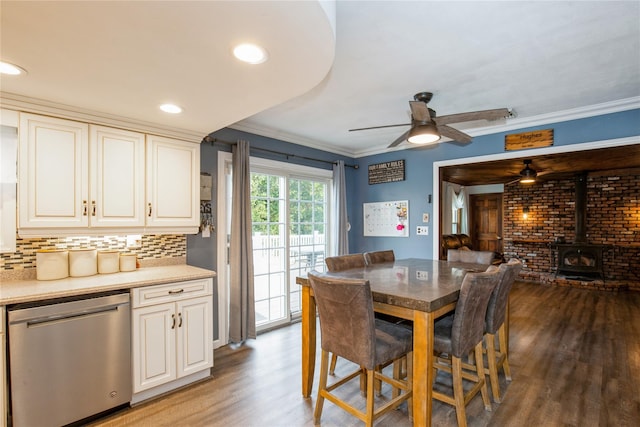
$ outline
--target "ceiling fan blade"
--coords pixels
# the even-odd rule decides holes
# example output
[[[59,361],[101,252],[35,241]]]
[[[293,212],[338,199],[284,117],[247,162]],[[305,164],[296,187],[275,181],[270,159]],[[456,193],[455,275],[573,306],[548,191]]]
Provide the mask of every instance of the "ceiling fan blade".
[[[396,146],[405,141],[409,133],[409,131],[406,131],[388,146],[387,148],[391,148]]]
[[[398,124],[388,125],[369,127],[361,128],[349,129],[349,132],[354,131],[358,131],[376,129],[394,127],[405,126],[409,126],[412,124],[410,123],[405,123],[403,124]]]
[[[499,109],[484,110],[478,111],[461,113],[435,117],[434,120],[437,125],[444,125],[452,123],[456,123],[480,120],[496,120],[509,117],[510,113],[508,108],[501,108]]]
[[[441,135],[449,138],[455,141],[462,143],[468,143],[472,141],[472,137],[452,127],[444,125],[438,125],[438,130],[441,134]]]
[[[428,105],[421,101],[409,101],[413,119],[417,121],[424,122],[431,122],[431,117],[427,106]]]

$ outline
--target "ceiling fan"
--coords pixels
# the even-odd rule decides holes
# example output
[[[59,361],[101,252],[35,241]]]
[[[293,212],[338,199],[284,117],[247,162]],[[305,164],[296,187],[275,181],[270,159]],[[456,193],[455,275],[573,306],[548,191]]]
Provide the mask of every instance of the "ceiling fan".
[[[524,158],[523,163],[525,167],[520,171],[518,177],[506,183],[505,185],[511,185],[516,183],[525,184],[531,184],[535,183],[538,178],[547,174],[551,173],[551,171],[542,171],[534,169],[531,165],[533,160]]]
[[[426,144],[438,142],[444,136],[461,143],[468,143],[472,141],[472,136],[447,125],[456,123],[480,120],[495,120],[514,117],[513,113],[508,109],[504,108],[468,112],[448,115],[437,117],[435,111],[427,106],[434,95],[430,92],[421,92],[414,95],[414,100],[409,102],[411,110],[412,123],[378,126],[352,129],[348,131],[358,131],[382,128],[404,126],[412,126],[409,130],[405,132],[389,145],[388,148],[394,147],[406,140],[411,143],[418,144]]]

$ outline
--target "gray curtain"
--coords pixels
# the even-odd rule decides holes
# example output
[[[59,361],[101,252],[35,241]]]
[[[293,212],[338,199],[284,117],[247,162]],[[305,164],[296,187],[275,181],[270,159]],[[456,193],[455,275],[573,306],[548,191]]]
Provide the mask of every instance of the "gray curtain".
[[[344,161],[339,161],[333,164],[333,200],[332,207],[334,223],[334,247],[336,252],[335,255],[349,254],[348,233],[350,226],[348,221],[346,197],[346,189],[345,168]]]
[[[239,141],[232,149],[233,185],[230,254],[230,301],[229,324],[229,338],[232,343],[240,343],[249,338],[256,338],[254,295],[254,281],[252,247],[252,223],[251,218],[249,145],[248,141]]]

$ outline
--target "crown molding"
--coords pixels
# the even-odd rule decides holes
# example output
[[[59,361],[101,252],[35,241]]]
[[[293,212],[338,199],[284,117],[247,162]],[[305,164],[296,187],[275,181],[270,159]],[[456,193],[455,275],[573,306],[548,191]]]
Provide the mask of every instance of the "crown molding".
[[[200,144],[207,132],[199,132],[183,129],[164,126],[154,123],[136,120],[129,118],[81,108],[6,92],[0,92],[0,107],[4,109],[21,111],[67,119],[108,126],[144,133],[173,138]]]

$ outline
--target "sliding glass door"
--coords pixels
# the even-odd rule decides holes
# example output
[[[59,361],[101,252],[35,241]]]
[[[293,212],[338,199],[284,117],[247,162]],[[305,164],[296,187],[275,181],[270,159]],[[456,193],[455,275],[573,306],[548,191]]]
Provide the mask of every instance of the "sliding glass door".
[[[327,232],[329,225],[328,221],[330,181],[327,176],[301,176],[297,173],[252,166],[251,181],[251,203],[252,207],[254,272],[256,325],[258,330],[269,328],[279,324],[289,322],[292,317],[300,316],[300,288],[295,282],[295,277],[314,269],[324,272],[324,258],[328,250]]]

